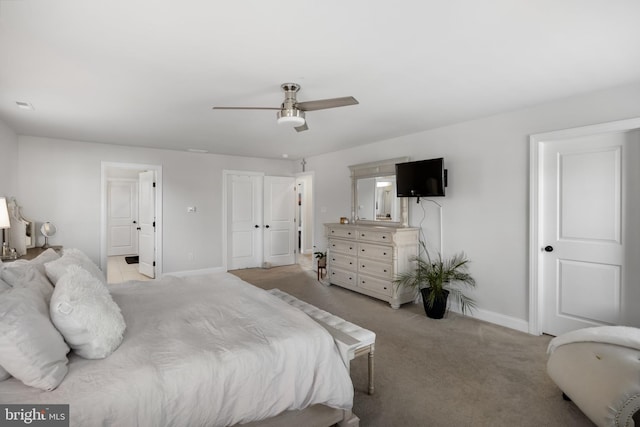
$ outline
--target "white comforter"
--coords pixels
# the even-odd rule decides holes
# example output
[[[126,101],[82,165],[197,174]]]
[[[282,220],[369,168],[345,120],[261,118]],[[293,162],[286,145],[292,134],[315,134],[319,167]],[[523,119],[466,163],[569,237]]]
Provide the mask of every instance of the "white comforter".
[[[329,334],[306,315],[277,298],[227,273],[221,273],[184,278],[167,277],[155,282],[131,282],[111,287],[113,297],[122,310],[127,326],[123,343],[112,355],[103,360],[86,360],[70,353],[69,373],[56,390],[47,392],[25,386],[15,378],[0,382],[0,403],[70,403],[71,426],[202,426],[224,426],[267,418],[286,410],[300,409],[315,403],[346,409],[352,406],[353,388],[348,372]]]

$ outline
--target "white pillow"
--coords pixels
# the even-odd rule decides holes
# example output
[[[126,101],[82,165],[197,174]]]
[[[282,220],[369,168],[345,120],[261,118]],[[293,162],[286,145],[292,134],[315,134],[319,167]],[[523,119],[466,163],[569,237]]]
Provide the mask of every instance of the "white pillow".
[[[79,266],[90,273],[104,284],[106,284],[106,278],[100,269],[83,252],[77,249],[72,248],[70,249],[65,249],[62,257],[54,261],[45,263],[46,274],[53,284],[56,285],[58,281],[66,272],[68,267],[72,265],[76,265]]]
[[[11,286],[16,286],[16,283],[20,281],[25,272],[31,267],[37,268],[42,274],[46,276],[44,264],[60,258],[58,254],[53,249],[49,248],[35,258],[31,260],[20,259],[10,263],[6,263],[1,267],[3,267],[0,272],[0,276]]]
[[[24,273],[13,286],[16,287],[26,287],[40,292],[45,299],[45,302],[48,306],[54,289],[51,283],[43,273],[35,266],[27,266]]]
[[[1,366],[0,367],[0,381],[4,381],[12,376]],[[0,280],[0,294],[5,291],[11,289],[11,286],[10,286],[5,282],[1,279]],[[1,265],[1,260],[0,259],[0,263]],[[1,299],[1,294],[0,297]]]
[[[0,365],[13,376],[21,380],[24,384],[46,390],[53,390],[58,386],[66,374],[68,369],[67,365],[68,361],[66,355],[69,350],[62,337],[50,321],[48,314],[47,306],[41,293],[33,289],[22,287],[17,287],[1,293],[0,298]]]
[[[0,293],[7,290],[11,289],[11,287],[9,284],[2,280],[1,276],[0,278]]]
[[[79,266],[69,266],[67,271],[57,282],[50,304],[50,313],[52,321],[57,328],[61,332],[69,346],[80,356],[89,359],[100,359],[108,356],[121,344],[126,326],[119,307],[113,300],[106,285]]]
[[[4,381],[12,376],[1,366],[0,367],[0,381]],[[11,289],[11,286],[10,286],[5,282],[1,279],[0,280],[0,294],[5,291]],[[0,259],[0,265],[2,262]],[[1,264],[0,266],[2,269]],[[0,297],[1,299],[1,294]]]
[[[1,365],[0,368],[0,382],[5,380],[11,378],[11,374],[9,374]]]

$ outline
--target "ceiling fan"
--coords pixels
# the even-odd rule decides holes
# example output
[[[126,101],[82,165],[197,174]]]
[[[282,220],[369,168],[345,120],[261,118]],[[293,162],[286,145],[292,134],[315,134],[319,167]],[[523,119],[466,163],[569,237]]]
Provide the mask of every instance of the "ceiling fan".
[[[309,130],[305,118],[305,112],[352,105],[358,104],[358,101],[352,96],[311,101],[302,102],[298,102],[296,98],[296,94],[300,89],[300,85],[293,83],[285,83],[281,85],[286,97],[280,107],[213,107],[213,109],[244,110],[278,110],[277,117],[278,124],[292,124],[298,132]]]

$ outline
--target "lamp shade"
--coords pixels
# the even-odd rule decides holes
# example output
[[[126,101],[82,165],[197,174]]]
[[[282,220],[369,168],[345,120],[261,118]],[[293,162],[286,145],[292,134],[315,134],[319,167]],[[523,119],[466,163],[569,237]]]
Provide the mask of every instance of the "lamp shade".
[[[295,127],[304,125],[305,121],[305,114],[303,111],[296,109],[283,109],[278,112],[277,117],[278,117],[277,122],[279,124],[286,124],[291,125]]]
[[[0,197],[0,229],[3,229],[10,228],[10,220],[7,205],[6,198],[2,197]]]

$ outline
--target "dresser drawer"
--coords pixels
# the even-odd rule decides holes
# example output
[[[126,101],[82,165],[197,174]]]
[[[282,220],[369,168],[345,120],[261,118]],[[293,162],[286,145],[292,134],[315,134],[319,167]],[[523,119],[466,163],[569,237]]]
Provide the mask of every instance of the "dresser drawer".
[[[340,252],[344,254],[355,255],[357,254],[357,244],[354,242],[346,241],[335,239],[330,239],[329,244],[330,252]]]
[[[387,296],[391,296],[393,292],[393,283],[387,281],[365,275],[361,274],[358,277],[358,286],[362,288],[370,290]]]
[[[357,286],[356,273],[354,272],[332,268],[331,267],[330,276],[330,282],[339,285],[343,285],[353,287]]]
[[[329,230],[328,237],[334,237],[351,238],[355,238],[357,234],[356,230],[352,228],[330,228]]]
[[[376,244],[359,243],[358,248],[358,256],[363,257],[374,258],[381,261],[386,262],[391,262],[393,258],[393,248],[389,246],[376,245]]]
[[[375,242],[387,243],[391,243],[393,240],[393,233],[389,231],[390,232],[384,231],[358,230],[358,239],[363,240]]]
[[[377,262],[362,258],[358,258],[358,273],[364,273],[370,275],[378,276],[385,279],[391,279],[393,275],[393,270],[391,264]]]
[[[355,256],[351,256],[338,253],[332,251],[329,257],[330,265],[338,268],[342,268],[353,271],[357,270],[357,260]]]

